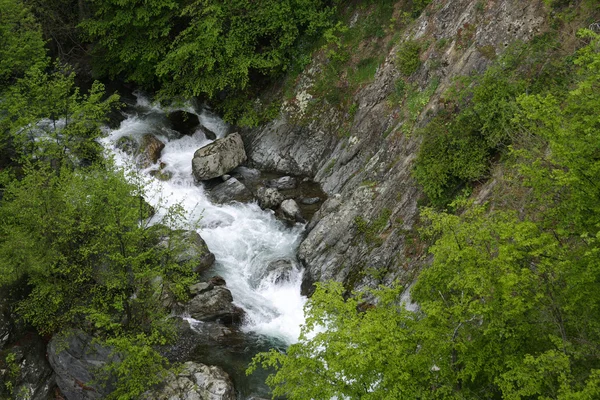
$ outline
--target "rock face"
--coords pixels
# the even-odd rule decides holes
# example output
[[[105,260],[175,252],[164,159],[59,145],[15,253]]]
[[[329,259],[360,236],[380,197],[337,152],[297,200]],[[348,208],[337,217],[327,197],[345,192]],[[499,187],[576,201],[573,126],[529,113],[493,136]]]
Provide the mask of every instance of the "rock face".
[[[544,30],[544,6],[542,1],[498,0],[481,7],[473,0],[433,0],[420,17],[409,26],[378,68],[373,81],[356,92],[352,101],[356,108],[352,115],[343,113],[323,100],[313,99],[314,106],[308,111],[297,105],[312,104],[300,100],[308,98],[317,73],[323,66],[317,60],[299,77],[294,99],[283,106],[281,117],[264,126],[243,132],[250,165],[263,170],[271,170],[286,174],[312,177],[329,196],[311,220],[306,237],[299,247],[299,257],[306,268],[305,292],[310,290],[311,282],[331,279],[344,282],[348,288],[358,288],[400,280],[406,283],[412,279],[413,271],[426,261],[426,254],[412,231],[418,214],[417,202],[422,194],[412,175],[413,164],[420,147],[420,135],[404,133],[423,124],[430,115],[443,107],[440,96],[458,76],[466,76],[484,71],[491,62],[490,49],[499,55],[511,41],[531,39],[535,34]],[[399,77],[420,91],[438,81],[437,88],[410,128],[402,115],[401,105],[389,102]],[[402,77],[396,64],[398,47],[410,38],[430,45],[421,51],[420,68],[409,77]],[[472,30],[467,42],[464,37],[466,26]],[[442,38],[447,45],[441,48],[435,46]],[[364,274],[368,270],[377,271],[377,274]]]
[[[207,180],[215,178],[227,173],[237,167],[247,159],[242,140],[238,133],[234,133],[224,138],[216,140],[208,145],[197,150],[194,154],[192,162],[192,171],[195,178],[199,181]]]
[[[8,356],[13,360],[8,364],[0,369],[0,398],[9,398],[9,393],[5,393],[8,384],[12,387],[12,398],[16,399],[47,400],[55,387],[55,376],[46,358],[46,347],[41,337],[36,334],[31,333],[20,339],[18,343],[7,350],[4,354],[3,360]],[[12,376],[11,367],[16,367],[16,376]]]
[[[235,400],[236,398],[234,386],[230,378],[221,368],[193,362],[186,362],[183,366],[182,371],[176,375],[172,374],[164,384],[164,386],[160,391],[147,393],[143,398],[145,400]]]
[[[225,323],[235,323],[240,321],[243,315],[243,310],[233,304],[233,298],[231,292],[225,286],[213,286],[213,289],[201,291],[190,301],[188,307],[190,315],[195,319],[202,321],[219,321]]]
[[[93,338],[81,331],[71,331],[64,335],[58,335],[52,338],[47,347],[48,359],[56,375],[56,382],[61,391],[68,400],[82,400],[103,399],[114,390],[114,378],[102,383],[98,369],[114,358],[111,354],[111,349],[92,342]]]

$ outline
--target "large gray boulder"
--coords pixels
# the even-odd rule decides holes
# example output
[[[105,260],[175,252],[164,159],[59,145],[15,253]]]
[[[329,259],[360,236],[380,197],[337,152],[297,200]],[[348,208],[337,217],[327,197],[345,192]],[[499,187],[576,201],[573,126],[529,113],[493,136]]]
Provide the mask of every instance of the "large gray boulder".
[[[287,199],[282,202],[280,206],[278,214],[283,219],[289,222],[293,223],[297,222],[302,223],[306,222],[302,215],[301,209],[298,205],[295,200],[291,199]]]
[[[93,342],[93,338],[82,331],[76,330],[63,334],[54,336],[48,345],[47,350],[48,360],[56,375],[56,383],[67,400],[92,400],[105,398],[115,388],[115,378],[104,380],[101,368],[110,362],[118,360],[112,353],[112,349]]]
[[[200,181],[212,179],[227,173],[246,161],[246,155],[241,137],[237,132],[221,139],[218,139],[204,147],[197,150],[194,154],[192,162],[192,171],[195,178]]]
[[[144,400],[235,400],[236,396],[233,384],[227,373],[220,368],[215,366],[208,366],[203,364],[192,362],[186,362],[181,370],[177,375],[171,374],[159,391],[151,391],[146,393],[142,398]]]
[[[195,272],[201,273],[206,271],[212,267],[215,261],[215,256],[210,251],[206,243],[196,231],[188,230],[174,230],[165,235],[159,243],[160,246],[170,250],[177,264],[184,265],[193,260]]]
[[[189,303],[188,309],[191,317],[201,321],[219,321],[225,323],[235,323],[240,321],[243,315],[243,310],[233,304],[233,298],[231,292],[225,286],[213,286],[212,289],[202,291],[195,296]]]

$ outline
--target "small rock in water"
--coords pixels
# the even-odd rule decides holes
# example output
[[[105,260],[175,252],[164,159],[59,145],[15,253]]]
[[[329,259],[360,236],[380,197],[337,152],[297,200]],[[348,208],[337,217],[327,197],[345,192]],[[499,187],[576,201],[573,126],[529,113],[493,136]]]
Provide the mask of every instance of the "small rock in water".
[[[300,198],[299,200],[301,204],[306,205],[313,205],[321,201],[322,200],[318,197],[311,197],[309,198]]]
[[[231,177],[231,175],[226,174],[221,177],[221,178],[224,182],[230,179]]]
[[[219,204],[228,203],[234,201],[245,202],[251,200],[253,197],[250,191],[246,188],[247,187],[235,178],[231,177],[224,182],[219,184],[210,190],[210,197],[214,202]]]
[[[259,206],[264,209],[272,208],[271,209],[275,208],[284,201],[284,197],[278,190],[274,188],[269,188],[261,187],[256,191],[256,196],[258,200]]]
[[[293,177],[289,176],[284,176],[277,179],[273,179],[266,182],[266,186],[270,188],[274,188],[280,190],[286,190],[293,189],[297,187],[297,179]]]
[[[195,131],[199,125],[199,119],[197,115],[181,110],[177,110],[179,111],[174,111],[167,114],[167,117],[173,126],[173,129],[185,135],[192,135]]]
[[[302,215],[301,211],[297,203],[293,199],[289,199],[282,202],[279,209],[281,215],[283,219],[292,222],[298,222],[302,223],[306,222]]]
[[[211,130],[205,126],[202,126],[202,131],[203,131],[206,138],[210,140],[215,140],[217,139],[217,135]]]
[[[165,146],[165,144],[161,141],[151,134],[147,134],[143,136],[140,148],[140,155],[139,160],[140,164],[144,169],[155,163],[160,159],[161,153]]]

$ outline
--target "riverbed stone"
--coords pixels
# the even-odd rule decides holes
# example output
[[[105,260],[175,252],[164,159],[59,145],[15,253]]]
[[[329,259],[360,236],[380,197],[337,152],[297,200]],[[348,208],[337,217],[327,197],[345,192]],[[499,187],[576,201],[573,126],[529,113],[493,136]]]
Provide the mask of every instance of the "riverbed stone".
[[[230,178],[211,189],[209,193],[211,198],[215,203],[222,204],[235,201],[242,202],[246,202],[252,199],[253,195],[247,187],[237,179],[233,177],[228,177]]]
[[[168,112],[167,117],[172,125],[174,130],[179,132],[184,135],[192,135],[199,126],[199,119],[197,115],[186,111],[180,110]]]
[[[296,178],[289,176],[284,176],[279,178],[266,181],[266,186],[270,188],[274,188],[280,190],[289,190],[297,188],[298,183]]]
[[[192,171],[196,180],[201,181],[212,179],[223,175],[231,171],[242,163],[247,159],[243,143],[241,137],[237,132],[221,139],[218,139],[204,147],[197,150],[194,154],[192,162]]]
[[[289,222],[297,222],[302,223],[306,222],[302,215],[300,208],[294,199],[287,199],[282,202],[278,211],[281,218]]]
[[[256,196],[259,206],[264,209],[273,209],[280,205],[284,201],[284,197],[277,189],[273,188],[261,187],[257,189]]]
[[[146,168],[155,163],[160,159],[161,153],[165,146],[165,144],[161,141],[151,134],[145,134],[142,138],[139,150],[138,162],[141,167]]]
[[[157,391],[148,391],[142,398],[145,400],[235,400],[236,396],[235,389],[229,375],[219,367],[215,366],[209,366],[199,363],[189,361],[184,363],[182,369],[176,375],[171,373],[166,380],[163,387]]]

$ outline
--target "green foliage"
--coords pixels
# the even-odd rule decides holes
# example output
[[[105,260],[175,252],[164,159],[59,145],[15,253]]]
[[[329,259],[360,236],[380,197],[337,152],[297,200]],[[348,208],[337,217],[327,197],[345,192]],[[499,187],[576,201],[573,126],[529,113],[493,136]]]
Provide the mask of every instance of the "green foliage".
[[[29,68],[45,66],[46,62],[44,43],[40,28],[30,11],[20,0],[0,0],[0,16],[2,17],[0,21],[0,93],[13,78],[22,76]]]
[[[47,160],[57,167],[65,163],[72,165],[88,164],[99,159],[101,150],[96,140],[102,135],[101,124],[105,122],[107,113],[117,105],[119,97],[114,94],[105,99],[104,86],[96,81],[87,94],[81,94],[74,82],[75,77],[73,72],[58,70],[52,74],[48,74],[38,69],[30,69],[23,78],[19,80],[7,90],[4,101],[5,113],[0,116],[0,126],[17,155],[25,159]]]
[[[415,164],[414,175],[433,204],[441,206],[447,204],[463,185],[485,177],[489,169],[491,159],[494,155],[501,154],[513,140],[516,134],[520,129],[515,122],[514,118],[519,108],[517,102],[518,96],[526,90],[542,92],[543,91],[558,90],[565,85],[566,80],[560,72],[551,78],[547,74],[562,71],[563,66],[549,58],[555,42],[545,36],[529,45],[520,44],[510,49],[501,57],[480,77],[462,83],[465,88],[446,94],[447,108],[455,113],[443,112],[419,132],[425,137]]]
[[[399,71],[405,76],[409,76],[416,72],[420,66],[421,62],[420,57],[421,47],[420,43],[414,40],[408,40],[402,44],[398,50],[396,60],[397,66]]]

